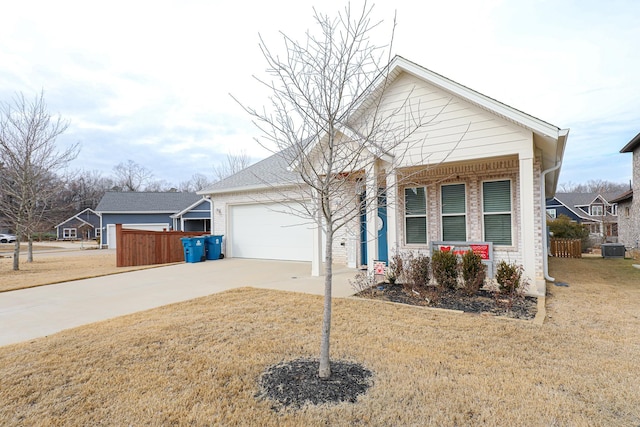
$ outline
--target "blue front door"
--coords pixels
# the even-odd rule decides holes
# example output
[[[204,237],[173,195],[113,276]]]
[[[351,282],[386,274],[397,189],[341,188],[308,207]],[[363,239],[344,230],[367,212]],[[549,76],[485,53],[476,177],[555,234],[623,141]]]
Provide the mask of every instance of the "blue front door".
[[[378,210],[376,220],[378,251],[376,260],[388,262],[387,224],[387,218],[386,195],[381,191],[378,201]],[[360,214],[361,262],[362,266],[368,264],[367,255],[367,244],[366,221],[366,197],[364,193],[360,197],[361,209]]]

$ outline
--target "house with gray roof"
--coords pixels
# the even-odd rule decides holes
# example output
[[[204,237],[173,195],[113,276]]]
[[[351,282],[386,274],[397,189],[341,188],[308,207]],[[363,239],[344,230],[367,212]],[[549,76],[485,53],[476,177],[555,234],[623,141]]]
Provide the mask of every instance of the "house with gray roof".
[[[100,216],[101,241],[102,245],[111,248],[115,248],[115,224],[122,224],[123,228],[162,231],[174,230],[179,231],[201,231],[205,233],[211,232],[211,206],[210,201],[195,193],[179,192],[106,192],[95,210]]]
[[[554,197],[569,129],[562,129],[468,88],[397,55],[374,82],[355,112],[342,120],[343,126],[332,136],[343,143],[346,150],[363,142],[357,129],[366,130],[366,120],[379,112],[397,111],[400,106],[426,106],[437,116],[427,125],[413,130],[407,115],[398,114],[390,117],[387,129],[395,129],[405,137],[401,145],[381,139],[361,151],[367,163],[347,162],[336,167],[332,175],[343,182],[344,194],[331,201],[349,210],[348,223],[334,233],[333,262],[344,267],[373,269],[387,262],[394,253],[413,251],[429,253],[439,242],[453,248],[475,246],[495,262],[505,260],[521,264],[530,284],[527,293],[544,296],[548,277],[546,262],[546,220],[544,199]],[[305,156],[297,158],[284,150],[197,193],[209,197],[213,204],[213,234],[225,235],[224,252],[227,257],[285,260],[310,262],[311,275],[322,275],[324,233],[318,222],[315,196],[296,171],[322,163],[325,135],[315,135],[315,145],[300,144]],[[386,142],[390,149],[382,149]]]
[[[55,226],[57,240],[79,240],[77,239],[87,240],[100,238],[101,234],[100,221],[100,215],[90,208],[87,208]]]
[[[632,187],[624,193],[617,196],[613,201],[618,203],[619,242],[623,244],[628,248],[640,249],[640,195],[640,164],[640,132],[628,143],[621,149],[620,153],[632,153]]]
[[[582,224],[587,227],[592,238],[599,243],[608,242],[617,242],[618,234],[618,204],[613,200],[617,195],[611,192],[597,193],[573,193],[556,193],[554,197],[546,200],[546,210],[547,214],[550,218],[554,219],[561,215],[565,215],[573,221]]]

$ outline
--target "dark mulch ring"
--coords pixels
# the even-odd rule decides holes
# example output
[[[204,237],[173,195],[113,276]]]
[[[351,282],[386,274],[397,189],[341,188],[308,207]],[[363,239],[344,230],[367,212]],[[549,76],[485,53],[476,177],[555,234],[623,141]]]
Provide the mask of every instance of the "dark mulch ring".
[[[281,407],[288,407],[299,408],[306,404],[315,404],[348,402],[354,403],[361,394],[365,393],[371,385],[372,372],[357,363],[342,361],[331,361],[331,376],[327,379],[320,379],[318,375],[319,364],[318,360],[302,358],[277,364],[268,368],[261,377],[259,382],[260,391],[255,397],[271,399],[281,405],[272,405],[272,409],[277,410]]]
[[[429,299],[410,291],[408,293],[401,284],[383,284],[355,295],[360,297],[390,301],[406,304],[464,311],[470,313],[489,313],[499,316],[528,320],[533,319],[537,312],[537,298],[529,296],[515,299],[510,307],[508,300],[501,298],[495,298],[491,292],[481,289],[476,295],[468,296],[458,292],[448,290],[435,293],[435,288]]]

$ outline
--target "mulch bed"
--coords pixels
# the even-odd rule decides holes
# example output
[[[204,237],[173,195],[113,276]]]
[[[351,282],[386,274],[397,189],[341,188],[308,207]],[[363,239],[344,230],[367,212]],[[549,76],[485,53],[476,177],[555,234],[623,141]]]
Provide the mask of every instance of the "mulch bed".
[[[534,318],[537,312],[537,298],[529,296],[515,299],[510,308],[507,300],[494,297],[492,293],[481,289],[476,295],[468,296],[458,292],[446,290],[436,294],[435,289],[430,298],[423,297],[413,292],[408,292],[400,285],[383,284],[356,294],[356,296],[412,305],[431,307],[463,311],[469,313],[487,313],[495,315],[526,320],[530,320]]]
[[[371,386],[372,372],[368,370],[359,364],[345,361],[331,361],[331,376],[327,379],[320,379],[318,375],[319,361],[311,359],[297,359],[290,361],[286,361],[272,366],[267,369],[260,379],[260,391],[256,397],[269,399],[275,402],[271,409],[276,411],[284,407],[299,408],[306,404],[318,404],[348,402],[352,403]]]

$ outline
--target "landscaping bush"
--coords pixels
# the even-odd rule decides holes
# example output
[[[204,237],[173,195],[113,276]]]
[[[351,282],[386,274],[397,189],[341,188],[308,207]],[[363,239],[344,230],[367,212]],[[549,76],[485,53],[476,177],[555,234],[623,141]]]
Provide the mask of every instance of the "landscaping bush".
[[[416,255],[410,254],[408,261],[405,268],[405,278],[408,283],[419,290],[424,290],[428,284],[430,279],[429,273],[430,259],[425,255],[419,253]]]
[[[432,273],[434,278],[438,284],[439,287],[443,289],[456,289],[457,285],[458,271],[458,263],[457,256],[451,251],[434,251],[431,261],[432,267]]]
[[[390,284],[395,284],[396,282],[400,282],[404,280],[404,264],[402,256],[397,253],[392,256],[387,270],[386,277]]]
[[[556,219],[548,221],[549,230],[553,235],[554,238],[567,239],[580,239],[582,252],[583,252],[593,245],[589,237],[589,230],[583,225],[573,221],[567,215],[559,215]]]
[[[475,295],[483,285],[486,272],[486,267],[482,262],[481,256],[470,250],[462,255],[461,264],[461,271],[464,287],[464,292],[468,295]]]
[[[526,281],[523,277],[524,270],[522,266],[514,263],[508,263],[503,260],[498,263],[496,273],[496,281],[499,287],[499,292],[503,295],[513,297],[522,295],[526,286]]]
[[[353,280],[349,280],[349,284],[356,294],[362,294],[364,295],[373,293],[373,287],[378,284],[376,282],[375,276],[372,272],[364,271],[359,271],[355,276]]]

